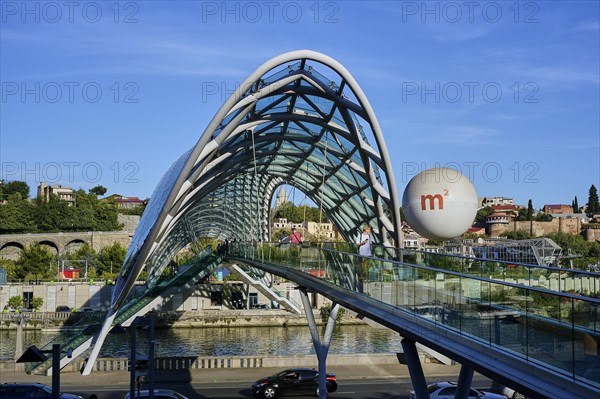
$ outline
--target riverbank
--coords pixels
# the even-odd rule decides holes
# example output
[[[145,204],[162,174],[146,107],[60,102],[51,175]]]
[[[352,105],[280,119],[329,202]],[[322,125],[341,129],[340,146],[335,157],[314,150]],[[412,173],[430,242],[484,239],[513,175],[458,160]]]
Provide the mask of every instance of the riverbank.
[[[163,311],[155,312],[155,324],[157,328],[212,328],[235,327],[271,327],[304,326],[308,325],[305,315],[299,315],[283,310],[274,309],[260,310],[236,310],[224,309],[222,310],[173,311]],[[39,313],[26,313],[23,317],[23,330],[62,331],[73,329],[80,329],[77,324],[82,323],[87,324],[85,318],[93,318],[98,321],[103,319],[103,312],[70,313],[52,312],[43,312]],[[0,314],[0,330],[17,330],[19,321],[18,314]],[[337,324],[342,325],[364,325],[366,322],[346,313]],[[313,310],[317,324],[321,324],[319,310]]]
[[[160,369],[156,371],[156,381],[201,382],[209,383],[220,382],[250,382],[290,367],[317,367],[316,355],[308,356],[262,356],[262,362],[257,362],[255,368],[252,361],[246,367],[223,367],[181,368],[175,369],[176,362],[169,363],[174,368],[166,370]],[[353,355],[329,355],[327,361],[330,372],[336,373],[339,379],[376,379],[395,378],[408,375],[407,366],[399,363],[395,354],[357,354]],[[119,370],[94,370],[90,376],[82,376],[78,371],[80,366],[77,362],[64,368],[61,372],[61,382],[65,385],[86,382],[93,384],[111,384],[128,383],[129,377],[126,367]],[[17,365],[13,362],[0,362],[0,383],[12,381],[32,381],[50,384],[52,377],[26,374],[22,364]],[[460,365],[444,365],[426,361],[422,361],[423,367],[427,376],[443,376],[454,377],[458,375],[460,369]],[[215,359],[217,365],[226,364],[225,357],[216,357],[210,362],[213,366]],[[99,359],[103,361],[112,361],[109,359]],[[112,359],[114,362],[122,359]]]

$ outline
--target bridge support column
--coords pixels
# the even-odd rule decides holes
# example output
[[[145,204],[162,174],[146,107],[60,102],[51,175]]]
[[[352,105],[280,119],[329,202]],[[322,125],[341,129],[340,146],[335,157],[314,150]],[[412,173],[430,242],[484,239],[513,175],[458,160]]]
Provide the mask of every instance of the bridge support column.
[[[469,393],[472,383],[473,373],[473,369],[467,366],[463,365],[462,364],[457,385],[457,390],[455,394],[455,399],[468,399]]]
[[[326,378],[326,360],[334,327],[336,322],[339,309],[339,305],[333,301],[329,315],[326,329],[322,342],[319,334],[313,312],[307,292],[306,288],[300,287],[300,294],[310,330],[313,343],[318,361],[319,398],[324,399],[327,397]]]
[[[427,385],[418,354],[415,341],[405,338],[401,342],[406,363],[408,367],[412,383],[417,399],[429,399],[429,394],[427,390]]]

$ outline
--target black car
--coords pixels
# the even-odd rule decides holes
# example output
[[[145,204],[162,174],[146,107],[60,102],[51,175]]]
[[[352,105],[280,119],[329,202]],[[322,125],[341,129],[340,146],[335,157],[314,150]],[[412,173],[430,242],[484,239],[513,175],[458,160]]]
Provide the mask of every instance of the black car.
[[[269,377],[259,380],[251,386],[251,393],[256,396],[261,396],[270,399],[279,396],[304,395],[318,395],[318,373],[316,369],[302,368],[294,368],[285,370]],[[337,384],[336,375],[327,373],[326,378],[327,390],[329,393],[337,391]]]
[[[37,383],[7,383],[0,385],[0,399],[50,399],[52,396],[52,388],[46,385]],[[61,393],[59,397],[61,399],[82,399],[82,396],[66,393]]]

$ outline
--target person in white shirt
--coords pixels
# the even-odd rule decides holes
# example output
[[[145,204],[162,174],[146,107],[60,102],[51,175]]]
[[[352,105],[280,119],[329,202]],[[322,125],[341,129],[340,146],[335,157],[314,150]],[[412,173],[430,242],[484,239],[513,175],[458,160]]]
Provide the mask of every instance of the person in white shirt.
[[[371,248],[372,242],[370,234],[371,230],[370,225],[365,225],[362,232],[359,237],[357,244],[359,248],[358,251],[359,255],[366,256],[372,256],[372,252]]]
[[[365,225],[362,232],[359,236],[357,244],[358,246],[358,253],[361,257],[358,258],[359,262],[357,271],[359,284],[358,287],[359,292],[363,292],[363,284],[368,277],[369,268],[371,267],[371,261],[368,257],[372,257],[372,240],[370,235],[371,229],[370,225]]]

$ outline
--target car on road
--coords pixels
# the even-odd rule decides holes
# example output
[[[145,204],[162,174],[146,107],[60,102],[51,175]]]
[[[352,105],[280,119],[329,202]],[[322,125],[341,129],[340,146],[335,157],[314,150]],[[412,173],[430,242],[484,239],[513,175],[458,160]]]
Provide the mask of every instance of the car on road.
[[[491,392],[501,394],[507,398],[510,399],[527,399],[526,395],[520,393],[493,380],[490,389]]]
[[[50,399],[52,396],[52,388],[46,385],[38,383],[5,383],[0,386],[0,399],[44,399]],[[81,396],[67,393],[61,393],[59,397],[61,399],[83,399]]]
[[[281,396],[304,395],[318,395],[318,370],[307,368],[294,368],[292,369],[287,369],[271,376],[257,381],[251,386],[251,391],[254,396],[258,396],[270,399]],[[326,379],[327,392],[331,393],[336,391],[338,386],[336,376],[337,375],[328,373]]]
[[[456,383],[450,382],[440,382],[431,384],[427,388],[430,399],[454,399],[457,388]],[[471,388],[467,399],[506,399],[505,396],[488,392],[481,391]],[[416,395],[414,391],[410,391],[410,399],[416,399]]]
[[[61,305],[56,308],[56,312],[70,312],[71,310],[72,309],[68,306],[64,305]]]
[[[252,306],[252,309],[271,309],[267,306],[269,305],[263,304],[256,304]]]
[[[162,389],[154,389],[153,393],[154,399],[188,399],[187,397],[177,392],[172,390]],[[149,390],[142,390],[135,393],[135,398],[140,398],[142,399],[149,398],[150,394]],[[130,393],[127,393],[123,399],[130,399]]]

